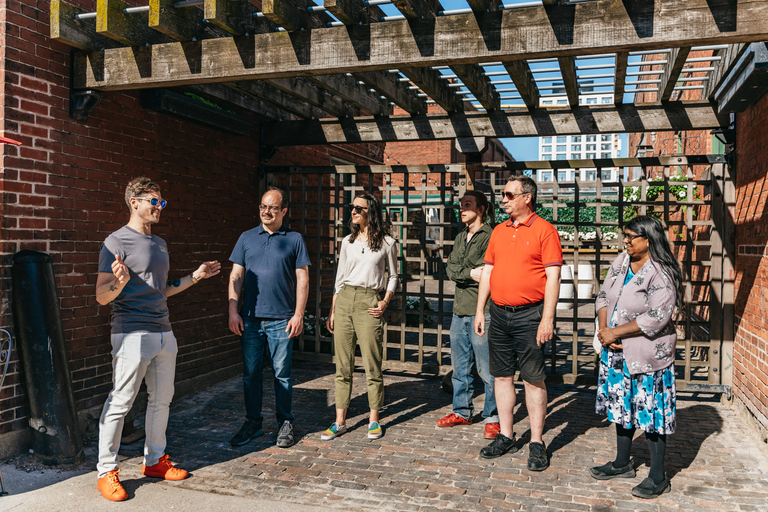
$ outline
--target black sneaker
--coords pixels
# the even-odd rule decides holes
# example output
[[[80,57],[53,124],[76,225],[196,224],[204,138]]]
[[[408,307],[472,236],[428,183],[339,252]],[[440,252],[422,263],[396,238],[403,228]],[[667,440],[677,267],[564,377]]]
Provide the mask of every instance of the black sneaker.
[[[291,421],[285,420],[279,430],[277,437],[276,446],[283,448],[291,447],[295,442],[294,435],[294,431]]]
[[[619,468],[614,468],[613,463],[609,462],[602,466],[590,468],[590,473],[592,477],[598,480],[607,480],[615,478],[634,478],[636,475],[632,460],[626,466]]]
[[[248,443],[251,439],[263,435],[262,423],[249,420],[246,420],[238,432],[230,441],[231,446],[242,446]]]
[[[536,442],[529,442],[529,456],[527,466],[530,471],[543,471],[549,467],[549,458],[544,444]]]
[[[514,453],[519,450],[516,444],[516,437],[514,433],[512,438],[509,438],[500,433],[499,433],[490,444],[480,450],[480,456],[487,459],[497,458],[507,453]]]
[[[648,499],[654,499],[664,493],[671,491],[671,484],[669,479],[665,473],[662,483],[656,484],[650,477],[646,478],[638,485],[632,489],[632,495],[639,498]]]

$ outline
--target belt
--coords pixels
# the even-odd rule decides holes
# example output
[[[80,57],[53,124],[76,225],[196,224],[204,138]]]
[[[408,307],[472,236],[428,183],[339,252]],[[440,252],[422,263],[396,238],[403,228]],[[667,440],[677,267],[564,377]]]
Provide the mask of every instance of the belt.
[[[543,304],[543,300],[535,302],[521,305],[514,306],[510,306],[498,305],[494,303],[495,306],[499,308],[512,313],[532,308]]]

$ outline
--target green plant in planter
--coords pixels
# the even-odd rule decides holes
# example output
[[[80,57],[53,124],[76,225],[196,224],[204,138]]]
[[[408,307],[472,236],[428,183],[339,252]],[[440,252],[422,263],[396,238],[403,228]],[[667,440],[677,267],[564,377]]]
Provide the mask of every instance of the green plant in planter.
[[[309,312],[305,311],[304,320],[304,334],[309,337],[314,337],[316,333],[315,315],[310,314]],[[323,337],[331,337],[331,333],[327,330],[326,323],[327,317],[319,317],[320,329],[320,335]]]
[[[436,326],[436,323],[433,317],[430,313],[436,313],[429,300],[418,297],[407,297],[405,311],[406,309],[406,327],[419,327],[419,312],[421,304],[423,303],[424,319],[424,327],[430,328]]]
[[[686,200],[688,196],[687,185],[674,185],[670,182],[679,181],[688,181],[687,177],[681,173],[677,173],[669,176],[669,194],[670,200],[675,201]],[[665,186],[663,185],[649,185],[646,191],[646,201],[654,201],[664,197]],[[624,197],[625,201],[632,203],[640,201],[641,195],[641,191],[639,186],[624,188]],[[698,187],[695,187],[693,193],[693,200],[701,200],[701,193]],[[649,182],[658,182],[663,181],[663,177],[657,177],[650,178]],[[637,206],[632,206],[635,216],[640,208]],[[652,212],[648,214],[656,217],[660,216],[660,212]],[[684,205],[680,208],[683,212],[687,211],[688,206]],[[694,210],[692,215],[696,216],[696,211]]]

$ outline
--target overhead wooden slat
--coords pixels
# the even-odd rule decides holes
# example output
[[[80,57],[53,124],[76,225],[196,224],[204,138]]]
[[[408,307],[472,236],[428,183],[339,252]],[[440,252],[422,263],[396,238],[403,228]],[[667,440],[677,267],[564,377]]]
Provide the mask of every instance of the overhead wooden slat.
[[[170,40],[166,36],[148,27],[148,12],[143,12],[128,14],[122,10],[132,6],[121,0],[97,0],[96,33],[129,46],[139,46],[150,44],[162,43]]]
[[[354,77],[340,74],[335,75],[330,75],[307,78],[316,83],[325,89],[373,115],[390,115],[393,109],[389,105],[389,101],[379,98],[378,94],[369,92],[367,87],[359,85]]]
[[[428,23],[411,23],[405,20],[371,24],[358,31],[348,27],[331,27],[312,30],[300,39],[283,33],[259,34],[249,41],[235,41],[231,38],[210,39],[200,42],[199,67],[191,69],[187,62],[192,54],[178,43],[155,45],[148,49],[150,58],[140,66],[130,49],[108,49],[77,58],[74,70],[75,87],[105,90],[178,85],[193,82],[207,82],[340,73],[459,64],[609,53],[620,51],[651,50],[673,47],[768,40],[768,0],[734,0],[726,7],[733,10],[735,19],[734,29],[726,32],[720,30],[709,7],[710,0],[654,0],[653,34],[637,34],[622,2],[607,1],[579,4],[571,28],[572,42],[560,44],[543,6],[503,11],[481,29],[474,13],[438,17]],[[247,63],[243,58],[243,52],[249,56]]]
[[[498,11],[502,2],[495,0],[467,0],[467,2],[474,13],[493,12]]]
[[[225,84],[237,91],[243,92],[254,98],[272,105],[280,109],[300,117],[307,119],[318,119],[328,117],[328,112],[299,99],[294,95],[287,94],[281,90],[274,87],[260,80],[235,82]]]
[[[439,71],[428,69],[430,68],[401,68],[400,72],[408,78],[441,107],[448,112],[460,111],[464,111],[464,102],[452,89],[447,87],[446,80],[441,77]]]
[[[455,65],[451,68],[457,76],[487,111],[495,110],[500,107],[499,95],[483,73],[482,67],[473,65]]]
[[[732,44],[717,53],[722,58],[714,65],[715,69],[711,74],[704,97],[713,99],[714,94],[717,89],[744,52],[749,48],[750,44]]]
[[[437,12],[442,9],[439,0],[392,0],[392,4],[409,20],[429,19],[433,19],[437,16]]]
[[[273,22],[289,31],[296,31],[304,29],[321,28],[326,26],[327,22],[332,20],[324,13],[314,14],[309,12],[306,8],[310,5],[315,5],[314,2],[303,0],[262,0],[262,14]]]
[[[262,130],[265,143],[271,145],[307,145],[337,143],[382,142],[453,139],[457,137],[496,137],[543,136],[658,131],[704,130],[729,125],[729,114],[719,114],[713,104],[707,101],[682,101],[662,104],[585,105],[574,111],[567,109],[537,109],[533,113],[496,111],[491,113],[459,112],[451,114],[431,114],[419,116],[395,116],[386,118],[335,120],[322,120],[310,122],[267,123]]]
[[[325,9],[346,25],[359,25],[378,22],[384,14],[382,10],[377,6],[366,6],[362,0],[324,0]]]
[[[505,69],[514,83],[517,90],[529,111],[534,110],[539,107],[539,101],[540,95],[534,79],[533,74],[527,62],[523,61],[512,61],[504,63]]]
[[[425,101],[417,97],[413,91],[407,89],[402,83],[397,81],[396,76],[398,75],[375,71],[375,72],[351,73],[358,80],[363,81],[368,85],[378,91],[378,93],[385,96],[391,101],[410,114],[415,115],[427,112],[427,107]]]
[[[670,55],[669,60],[665,68],[665,73],[659,88],[660,93],[660,101],[669,101],[673,92],[675,86],[680,76],[681,71],[691,50],[691,47],[674,48]]]
[[[628,61],[628,52],[617,52],[615,60],[614,96],[614,103],[619,104],[623,103],[623,98],[625,91]]]
[[[186,90],[206,98],[220,101],[237,106],[260,116],[276,121],[291,120],[295,119],[295,116],[289,112],[254,97],[228,85],[222,84],[203,84],[186,87]],[[248,82],[249,83],[256,83],[256,81]]]
[[[571,107],[578,107],[579,103],[579,96],[578,83],[575,65],[575,61],[573,57],[560,57],[558,60],[568,101]]]
[[[118,42],[97,33],[95,19],[76,20],[75,15],[85,13],[83,9],[69,4],[61,0],[51,0],[50,9],[50,35],[51,39],[85,51],[94,51],[117,46]]]
[[[265,80],[266,83],[280,90],[289,95],[293,95],[300,100],[315,106],[332,115],[338,117],[353,117],[361,115],[359,108],[351,104],[346,102],[338,96],[311,82],[309,79],[301,77],[296,77],[292,78],[286,78]]]
[[[148,26],[178,41],[190,41],[201,37],[205,26],[203,22],[203,12],[197,8],[174,8],[173,4],[179,0],[149,0],[149,5]]]
[[[204,0],[204,18],[209,22],[234,36],[257,33],[258,31],[258,20],[254,20],[254,13],[260,11],[257,7],[246,0]]]

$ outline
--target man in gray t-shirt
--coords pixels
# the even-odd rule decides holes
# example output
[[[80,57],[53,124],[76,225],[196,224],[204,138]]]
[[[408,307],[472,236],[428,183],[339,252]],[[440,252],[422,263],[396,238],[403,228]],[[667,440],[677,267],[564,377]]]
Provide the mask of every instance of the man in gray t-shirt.
[[[219,261],[204,262],[190,276],[168,281],[169,255],[166,241],[151,233],[151,226],[159,221],[161,212],[168,204],[162,199],[158,185],[144,177],[133,179],[126,188],[125,199],[131,213],[129,223],[110,235],[103,244],[100,252],[96,294],[97,301],[103,305],[111,303],[113,307],[111,337],[113,361],[113,387],[104,406],[99,425],[98,489],[107,500],[124,501],[127,495],[118,478],[118,452],[124,419],[137,395],[142,379],[146,382],[149,397],[145,425],[146,436],[142,474],[168,480],[180,480],[187,477],[187,472],[173,466],[165,453],[166,439],[165,433],[173,391],[177,345],[168,317],[167,298],[188,288],[202,279],[206,279],[220,273]]]

